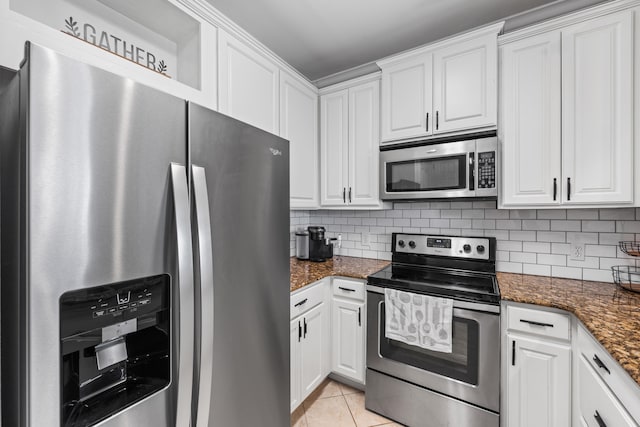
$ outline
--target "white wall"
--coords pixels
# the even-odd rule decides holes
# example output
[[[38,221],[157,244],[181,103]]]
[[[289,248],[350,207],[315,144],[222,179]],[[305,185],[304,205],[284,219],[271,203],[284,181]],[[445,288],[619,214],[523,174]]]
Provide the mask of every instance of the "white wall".
[[[297,226],[324,225],[330,237],[342,233],[343,247],[337,254],[390,260],[391,232],[407,232],[497,237],[497,271],[612,282],[610,266],[615,265],[635,265],[640,266],[640,262],[622,253],[616,246],[620,240],[640,240],[640,208],[557,210],[496,210],[496,202],[434,202],[430,203],[395,203],[392,211],[334,211],[324,210],[304,212],[291,212],[291,228],[293,232]],[[577,234],[586,240],[585,261],[574,261],[568,258],[570,244]],[[362,236],[369,233],[371,242],[368,246],[362,245]],[[294,256],[295,239],[290,245]]]

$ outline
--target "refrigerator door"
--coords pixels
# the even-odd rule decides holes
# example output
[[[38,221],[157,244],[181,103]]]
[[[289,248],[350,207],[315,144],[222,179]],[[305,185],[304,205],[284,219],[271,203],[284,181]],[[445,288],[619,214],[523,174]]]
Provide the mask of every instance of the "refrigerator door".
[[[235,427],[255,426],[280,427],[290,424],[289,401],[290,374],[289,367],[289,296],[289,158],[288,141],[223,115],[189,103],[189,141],[191,162],[194,168],[203,168],[206,173],[212,247],[213,291],[213,306],[201,305],[203,323],[206,313],[213,311],[213,360],[200,360],[200,367],[213,363],[208,424],[199,418],[196,425]],[[211,325],[203,324],[200,329],[206,334]]]
[[[61,373],[59,303],[62,294],[69,291],[162,274],[170,276],[171,312],[171,373],[169,385],[120,412],[99,422],[100,426],[172,427],[190,425],[192,376],[193,287],[190,224],[186,170],[186,106],[184,101],[96,68],[75,61],[33,44],[27,44],[27,56],[20,72],[20,137],[2,143],[2,250],[3,370],[2,374],[3,424],[32,427],[57,427],[61,425]],[[9,316],[16,325],[8,337],[4,325]],[[12,364],[16,373],[5,377]]]

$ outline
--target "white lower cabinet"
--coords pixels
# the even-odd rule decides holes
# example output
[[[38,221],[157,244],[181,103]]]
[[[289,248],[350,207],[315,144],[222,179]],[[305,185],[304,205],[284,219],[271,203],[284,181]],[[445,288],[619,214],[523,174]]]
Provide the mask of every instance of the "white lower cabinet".
[[[533,338],[521,336],[514,334],[507,334],[512,349],[508,372],[508,426],[535,427],[549,426],[558,427],[570,426],[571,400],[570,378],[571,356],[571,346],[546,341],[541,338]]]
[[[504,325],[507,325],[506,339],[503,343],[503,373],[504,377],[502,394],[503,398],[502,425],[510,427],[566,427],[571,425],[571,347],[569,329],[570,319],[568,315],[515,305],[506,305]]]
[[[290,402],[292,411],[326,378],[330,370],[330,300],[326,299],[328,295],[330,280],[326,279],[291,297],[291,313],[292,319],[290,325],[290,357],[291,395]]]
[[[365,373],[365,339],[366,323],[364,293],[364,282],[355,280],[340,279],[336,278],[333,282],[332,321],[332,372],[364,385]]]

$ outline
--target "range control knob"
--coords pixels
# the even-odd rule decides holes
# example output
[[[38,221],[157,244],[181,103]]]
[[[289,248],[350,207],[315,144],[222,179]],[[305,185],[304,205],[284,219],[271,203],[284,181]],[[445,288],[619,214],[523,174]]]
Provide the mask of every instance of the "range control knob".
[[[463,247],[463,251],[466,253],[470,253],[471,251],[471,246],[468,244],[464,244]]]
[[[485,249],[486,248],[482,245],[478,245],[476,248],[477,252],[480,254],[484,253]]]
[[[398,242],[398,246],[402,248],[406,247],[405,246],[405,244],[404,240],[399,240]]]
[[[416,247],[416,243],[413,241],[409,241],[409,245],[412,249]]]

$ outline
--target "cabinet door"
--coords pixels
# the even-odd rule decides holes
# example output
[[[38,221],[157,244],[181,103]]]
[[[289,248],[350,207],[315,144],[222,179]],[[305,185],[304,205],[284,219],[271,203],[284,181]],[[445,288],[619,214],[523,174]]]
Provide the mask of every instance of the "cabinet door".
[[[327,332],[326,327],[324,307],[325,303],[324,302],[312,309],[303,316],[303,337],[301,343],[301,398],[304,399],[323,381],[326,376],[325,366],[327,365],[325,361],[325,350],[328,343],[325,338]]]
[[[505,45],[501,49],[501,110],[502,180],[501,203],[506,206],[513,205],[559,205],[561,201],[561,120],[560,116],[561,70],[560,33],[554,32],[529,38]]]
[[[340,374],[357,382],[364,383],[365,366],[364,349],[365,345],[364,336],[365,327],[364,322],[365,316],[363,303],[357,303],[334,299],[332,310],[332,333],[332,349],[333,353],[332,360],[332,371]]]
[[[321,204],[327,206],[344,206],[346,202],[346,193],[348,185],[348,117],[349,113],[348,104],[348,89],[321,96]]]
[[[348,202],[353,205],[379,205],[379,82],[375,81],[354,87],[349,89],[349,175]]]
[[[280,136],[290,141],[290,208],[315,208],[319,206],[319,155],[317,131],[317,110],[318,100],[317,93],[300,82],[285,72],[280,73]]]
[[[432,57],[430,53],[417,56],[392,65],[382,67],[381,127],[382,142],[430,135],[433,131],[431,110],[432,100]]]
[[[633,114],[633,11],[625,11],[594,19],[568,27],[562,31],[562,88],[563,150],[562,159],[564,192],[563,201],[569,204],[600,203],[631,203],[633,199]]]
[[[219,106],[220,112],[272,133],[278,134],[279,129],[279,93],[278,89],[279,81],[279,70],[277,66],[266,58],[223,31],[219,29]]]
[[[435,117],[434,133],[441,133],[480,127],[496,126],[497,120],[497,42],[496,33],[470,40],[436,50],[433,55],[434,72],[433,85],[433,101]]]
[[[300,331],[302,320],[298,319],[290,322],[290,410],[293,412],[297,406],[301,403],[301,376],[300,378],[301,368],[300,364],[301,360],[301,343]]]
[[[565,427],[570,425],[571,401],[571,350],[570,346],[548,342],[542,339],[526,338],[508,334],[509,354],[511,358],[508,362],[508,375],[507,406],[508,426],[529,427]]]

